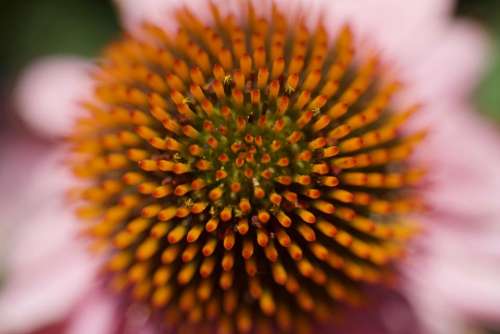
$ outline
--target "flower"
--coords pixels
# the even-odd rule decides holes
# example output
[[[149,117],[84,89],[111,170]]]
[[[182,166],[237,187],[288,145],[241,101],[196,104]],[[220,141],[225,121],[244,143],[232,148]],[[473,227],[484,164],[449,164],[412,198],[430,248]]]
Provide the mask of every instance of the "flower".
[[[69,138],[74,154],[70,163],[76,176],[90,182],[76,194],[85,202],[78,210],[79,217],[90,221],[86,231],[97,244],[107,247],[107,265],[115,290],[126,291],[132,285],[129,298],[149,305],[154,315],[169,316],[168,325],[181,330],[214,324],[218,330],[244,332],[271,327],[285,333],[329,318],[339,302],[359,304],[358,282],[376,284],[388,279],[388,265],[401,256],[404,241],[414,228],[400,218],[419,207],[411,191],[423,172],[404,163],[424,135],[420,132],[401,134],[400,129],[418,107],[410,106],[395,115],[385,112],[394,93],[400,88],[397,82],[384,82],[377,69],[378,57],[367,55],[356,64],[352,31],[345,25],[329,46],[327,27],[320,21],[309,27],[298,15],[297,27],[273,4],[267,19],[258,15],[253,4],[241,5],[239,23],[213,3],[209,7],[215,23],[206,26],[187,7],[174,12],[180,31],[174,35],[148,21],[144,23],[143,40],[129,37],[110,45],[94,73],[96,97],[82,103],[90,114],[79,119]]]
[[[457,110],[467,107],[467,95],[481,62],[482,38],[475,28],[465,23],[451,23],[446,19],[451,3],[447,1],[422,1],[417,4],[403,4],[393,1],[353,1],[348,3],[339,0],[327,5],[319,1],[309,8],[306,23],[315,24],[321,9],[329,9],[323,12],[329,35],[336,35],[347,19],[356,38],[354,42],[361,50],[360,54],[366,58],[370,54],[363,54],[363,50],[372,50],[373,46],[380,46],[384,59],[391,60],[391,69],[406,82],[405,95],[400,95],[394,106],[405,106],[418,100],[425,106],[414,122],[409,123],[417,130],[424,125],[431,126],[430,135],[425,144],[425,150],[420,150],[415,160],[427,162],[431,166],[429,176],[432,183],[421,191],[434,210],[430,214],[420,218],[431,228],[439,220],[449,219],[453,223],[459,217],[471,214],[476,215],[483,209],[494,218],[494,204],[486,208],[487,200],[472,206],[465,206],[471,199],[467,197],[450,196],[456,184],[450,181],[447,175],[438,174],[442,166],[453,172],[458,172],[459,168],[472,168],[475,172],[459,176],[474,180],[471,184],[471,190],[477,189],[476,179],[483,171],[468,161],[443,159],[443,153],[449,149],[444,143],[469,141],[483,130],[484,125],[480,123],[478,132],[468,122],[460,123],[461,118],[472,118],[472,122],[480,122],[471,115]],[[138,24],[145,19],[158,24],[168,23],[165,28],[172,28],[173,20],[165,20],[173,3],[149,1],[140,4],[121,1],[118,4],[124,18],[124,22],[130,30],[139,33]],[[158,142],[143,129],[142,134],[155,142],[161,150],[164,144],[175,148],[175,138],[167,142]],[[447,124],[463,125],[463,133],[454,133],[446,129]],[[263,312],[271,311],[269,297],[263,297],[260,303]],[[399,21],[386,19],[394,17],[405,18],[404,29],[394,29],[390,23],[401,25]],[[487,140],[478,142],[481,148],[493,146],[496,139],[492,136]],[[433,78],[437,63],[441,72],[450,68],[450,73],[439,78]],[[24,88],[25,95],[32,97],[42,88]],[[221,95],[225,95],[225,76],[220,76]],[[421,29],[416,39],[403,38],[413,33],[417,27]],[[398,328],[386,324],[383,332],[397,332]],[[461,71],[451,70],[452,59],[460,64]],[[464,45],[477,53],[469,52],[465,55],[459,52]],[[187,168],[181,164],[173,167],[178,175],[182,175],[182,168]],[[146,254],[156,249],[152,243],[144,249]],[[423,263],[427,265],[433,258],[425,254]],[[409,284],[408,289],[418,296],[426,290],[414,291]],[[205,2],[201,2],[200,6],[192,10],[202,12]],[[439,57],[447,58],[453,56],[445,66]],[[78,101],[86,99],[89,95],[77,94]],[[65,134],[66,126],[60,126],[58,134]],[[306,223],[313,218],[302,211]],[[429,228],[429,233],[437,236],[437,229]],[[454,203],[461,203],[463,211],[457,210]],[[140,159],[144,169],[148,169],[146,160]],[[45,133],[50,133],[50,124],[44,123],[46,127]],[[30,109],[24,115],[38,115]],[[115,156],[110,161],[120,163],[119,157]],[[36,127],[41,122],[31,121],[31,126]],[[219,6],[223,10],[228,9],[229,4]],[[258,215],[257,218],[261,224],[265,218]],[[490,184],[491,193],[496,188]],[[136,116],[140,120],[141,114],[136,112]],[[178,70],[183,71],[180,62]],[[485,150],[478,153],[491,153]],[[63,211],[57,208],[58,215]],[[238,103],[238,94],[234,98]],[[139,155],[144,152],[134,151]],[[258,12],[262,7],[256,6]],[[181,231],[183,235],[189,231]],[[393,326],[395,321],[389,320]]]

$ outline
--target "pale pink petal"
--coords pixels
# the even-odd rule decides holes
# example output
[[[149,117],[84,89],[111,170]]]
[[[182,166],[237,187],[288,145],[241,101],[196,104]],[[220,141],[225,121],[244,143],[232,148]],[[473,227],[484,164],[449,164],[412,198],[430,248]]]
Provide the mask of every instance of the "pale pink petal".
[[[490,52],[489,41],[484,30],[471,22],[456,21],[449,25],[444,35],[440,37],[439,41],[424,50],[425,54],[421,56],[420,61],[406,64],[403,70],[403,77],[409,88],[407,92],[413,99],[418,96],[424,104],[430,104],[442,101],[444,98],[464,101],[470,97],[474,88],[478,83],[487,67]]]
[[[429,326],[438,328],[432,333],[452,333],[440,329],[438,325],[442,323],[441,313],[446,313],[449,317],[459,319],[458,325],[464,326],[467,321],[475,322],[479,321],[500,324],[500,290],[497,285],[500,280],[500,229],[497,223],[491,226],[488,231],[483,228],[476,229],[472,226],[466,230],[454,228],[454,220],[444,217],[434,217],[441,220],[442,226],[434,226],[420,241],[420,247],[424,249],[424,254],[417,255],[409,261],[406,274],[411,284],[408,292],[417,308],[422,310],[422,319],[427,321]]]
[[[117,318],[117,306],[115,301],[113,301],[112,296],[105,294],[99,292],[97,286],[95,291],[86,296],[81,302],[81,305],[74,310],[69,326],[67,330],[67,334],[86,334],[90,333],[95,334],[105,334],[116,333],[117,329],[116,316]]]
[[[78,103],[92,95],[92,82],[89,73],[92,68],[91,63],[82,58],[61,56],[43,59],[36,62],[27,68],[22,74],[15,91],[16,102],[21,117],[31,128],[40,134],[49,138],[55,138],[66,135],[70,132],[75,118],[82,112]]]
[[[72,310],[71,315],[66,321],[68,325],[67,334],[84,334],[88,333],[97,334],[154,334],[159,332],[157,328],[149,321],[150,312],[147,306],[132,303],[130,304],[123,303],[120,298],[108,291],[104,291],[102,286],[94,286],[94,289],[84,296]]]
[[[83,245],[76,238],[79,225],[64,198],[64,192],[71,183],[68,173],[61,165],[59,152],[47,153],[47,158],[36,164],[36,172],[26,178],[21,199],[15,205],[15,209],[9,213],[9,217],[1,216],[0,220],[5,221],[6,239],[5,249],[9,255],[5,259],[5,282],[0,291],[0,332],[20,333],[32,330],[59,320],[69,313],[71,308],[91,286],[96,272],[97,264],[86,252]]]
[[[71,308],[82,294],[85,293],[92,276],[94,268],[88,265],[89,261],[79,253],[75,254],[66,247],[54,254],[51,262],[37,268],[32,268],[29,272],[23,271],[14,273],[6,271],[6,282],[0,293],[0,330],[10,333],[22,333],[33,330],[64,318]]]
[[[426,198],[433,208],[438,211],[473,219],[488,219],[488,217],[496,217],[500,212],[499,200],[500,196],[500,179],[497,174],[500,169],[500,140],[496,128],[471,110],[459,105],[447,104],[436,105],[449,111],[443,113],[439,121],[433,124],[427,141],[422,144],[422,150],[416,152],[418,157],[430,171],[428,179],[430,184],[426,189]],[[440,112],[433,107],[432,111]],[[480,224],[477,220],[474,224]]]
[[[398,60],[398,62],[402,63],[407,61],[412,63],[421,60],[433,47],[439,40],[450,19],[455,4],[455,0],[427,0],[415,1],[383,0],[383,1],[371,0],[374,7],[371,12],[374,17],[376,31],[372,31],[376,39],[382,49],[388,56]]]
[[[439,334],[462,333],[466,333],[467,324],[465,323],[464,318],[453,309],[450,306],[447,302],[441,298],[439,289],[431,284],[418,284],[414,282],[405,294],[412,300],[412,304],[416,310],[422,324],[425,329],[424,334]],[[412,275],[419,275],[419,272],[413,272]]]
[[[442,236],[437,236],[437,240],[432,244],[436,246],[433,250],[434,258],[431,262],[429,268],[430,280],[434,279],[433,285],[437,286],[442,292],[443,297],[460,312],[470,319],[500,322],[500,290],[497,285],[500,280],[500,258],[491,256],[483,251],[489,242],[491,246],[500,244],[500,228],[490,230],[491,236],[483,232],[458,233],[450,231],[445,231]],[[466,264],[467,269],[463,270]]]
[[[182,0],[173,0],[169,1],[161,0],[146,0],[142,1],[124,0],[114,0],[120,14],[122,23],[125,29],[133,32],[137,32],[141,25],[146,21],[154,23],[167,29],[172,30],[176,28],[176,24],[172,18],[172,9],[182,4]]]
[[[463,104],[444,102],[431,104],[427,111],[434,113],[426,119],[431,125],[429,137],[422,145],[422,149],[417,151],[417,159],[424,163],[429,170],[427,186],[421,190],[432,210],[427,219],[422,219],[423,227],[426,232],[419,240],[417,249],[422,250],[412,256],[408,269],[408,291],[428,328],[429,333],[445,334],[460,332],[470,322],[484,321],[497,323],[500,318],[500,290],[497,285],[500,280],[500,229],[498,221],[500,214],[500,181],[497,174],[500,169],[500,139],[498,129]]]
[[[429,43],[428,39],[436,27],[452,11],[454,0],[426,0],[409,2],[394,0],[355,0],[351,1],[337,0],[332,1],[326,0],[318,0],[324,7],[325,14],[333,19],[341,24],[348,22],[361,34],[376,39],[382,49],[389,51],[401,50],[412,46],[417,33],[419,34],[418,39],[425,43]],[[328,24],[333,23],[329,19]]]

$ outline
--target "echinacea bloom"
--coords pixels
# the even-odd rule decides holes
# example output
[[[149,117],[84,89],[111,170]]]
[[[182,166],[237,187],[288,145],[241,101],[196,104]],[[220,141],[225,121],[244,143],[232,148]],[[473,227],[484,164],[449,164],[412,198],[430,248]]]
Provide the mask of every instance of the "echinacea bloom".
[[[88,89],[89,79],[82,78],[71,99],[82,107],[72,118],[77,120],[75,127],[53,125],[68,138],[73,154],[65,153],[63,160],[86,185],[72,190],[71,195],[83,201],[77,215],[88,220],[83,229],[105,267],[101,274],[118,296],[117,301],[104,303],[109,319],[123,319],[121,306],[136,302],[158,328],[192,332],[200,328],[242,332],[272,330],[306,332],[308,327],[333,321],[345,304],[359,304],[366,284],[377,286],[388,279],[414,229],[414,219],[437,240],[443,224],[454,230],[469,218],[482,219],[488,227],[499,209],[490,201],[468,204],[497,189],[493,183],[476,183],[496,169],[485,169],[453,152],[462,143],[474,143],[475,161],[493,161],[495,137],[467,111],[467,95],[481,62],[483,43],[481,33],[465,23],[450,23],[446,18],[452,5],[450,1],[422,1],[412,4],[390,1],[342,1],[306,3],[298,1],[238,3],[201,1],[183,6],[168,1],[119,2],[130,35],[110,45],[97,67],[91,68],[95,95]],[[423,307],[431,277],[434,246],[423,245],[428,251],[414,258],[415,270],[407,269],[406,288]],[[404,328],[394,309],[380,330],[373,324],[346,324],[349,333],[399,333]],[[36,128],[37,107],[26,102],[30,123]],[[71,223],[59,206],[49,217]],[[421,166],[427,167],[426,183],[417,186],[422,174]],[[457,177],[469,192],[457,194]],[[470,192],[481,190],[481,197],[471,199]],[[50,121],[44,120],[44,132],[50,133]],[[23,88],[28,99],[36,90],[28,88]],[[429,327],[429,331],[447,333],[443,328]],[[450,311],[459,317],[465,308]],[[451,300],[444,308],[459,305]],[[491,298],[492,310],[499,302]]]
[[[85,202],[76,210],[79,217],[89,222],[85,230],[99,247],[105,247],[106,269],[110,272],[111,286],[133,300],[151,305],[152,317],[167,318],[165,327],[188,331],[210,327],[224,333],[273,332],[309,333],[312,324],[329,320],[341,303],[360,304],[359,282],[374,284],[388,279],[393,261],[402,255],[404,242],[415,228],[402,217],[420,206],[412,191],[423,172],[405,162],[424,135],[420,132],[403,133],[399,130],[418,107],[410,106],[398,113],[388,111],[391,97],[399,88],[399,83],[380,77],[377,57],[368,54],[355,63],[354,39],[349,27],[342,27],[332,42],[322,21],[318,19],[311,28],[297,11],[296,25],[273,3],[267,18],[259,16],[252,2],[237,8],[240,18],[221,12],[218,5],[210,4],[212,24],[203,23],[188,7],[174,11],[179,30],[174,36],[152,23],[143,24],[144,40],[129,37],[110,45],[94,74],[96,97],[81,104],[90,114],[79,119],[69,139],[74,155],[69,158],[75,175],[90,184],[74,191]]]

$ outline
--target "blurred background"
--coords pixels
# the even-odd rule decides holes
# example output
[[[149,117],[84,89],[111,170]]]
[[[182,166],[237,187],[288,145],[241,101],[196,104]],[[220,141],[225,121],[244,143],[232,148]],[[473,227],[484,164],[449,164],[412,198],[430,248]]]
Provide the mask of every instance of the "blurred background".
[[[111,1],[95,0],[34,0],[14,1],[0,0],[0,141],[4,139],[7,132],[24,132],[29,139],[30,135],[23,124],[16,118],[13,103],[10,97],[18,75],[23,68],[37,58],[55,54],[79,55],[89,57],[95,56],[109,40],[118,35],[120,27]],[[500,0],[459,0],[454,14],[459,17],[467,17],[481,24],[491,34],[493,45],[492,62],[480,85],[476,89],[473,98],[480,112],[490,117],[491,121],[500,125]],[[500,333],[499,329],[487,328],[479,328],[477,333]],[[1,148],[7,146],[0,143],[0,159],[2,159]],[[2,276],[0,259],[0,286]],[[2,235],[0,229],[0,255]],[[45,145],[42,141],[38,145]]]

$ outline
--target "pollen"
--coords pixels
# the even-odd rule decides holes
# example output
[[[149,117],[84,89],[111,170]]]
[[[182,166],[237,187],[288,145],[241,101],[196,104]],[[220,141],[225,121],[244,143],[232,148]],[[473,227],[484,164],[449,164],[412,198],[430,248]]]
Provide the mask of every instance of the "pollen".
[[[391,100],[401,87],[400,83],[384,80],[378,56],[355,57],[354,36],[347,24],[333,37],[320,20],[312,27],[301,17],[291,20],[273,4],[270,15],[260,17],[250,1],[240,7],[241,15],[223,15],[219,7],[209,2],[212,14],[209,25],[185,7],[175,13],[179,31],[172,33],[150,23],[142,25],[147,38],[138,39],[128,35],[108,46],[94,74],[95,97],[82,104],[88,113],[78,121],[69,140],[73,151],[70,162],[75,174],[86,182],[78,192],[83,203],[76,214],[85,221],[84,232],[101,248],[106,261],[105,272],[113,288],[133,302],[149,305],[150,312],[167,327],[190,333],[199,328],[216,328],[220,333],[281,332],[309,333],[309,326],[337,314],[342,305],[363,303],[362,286],[372,284],[385,284],[391,280],[393,264],[404,254],[406,240],[417,230],[407,214],[423,208],[414,188],[424,173],[407,159],[426,133],[407,133],[401,129],[418,106],[396,111]]]

